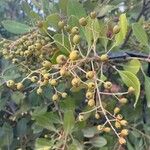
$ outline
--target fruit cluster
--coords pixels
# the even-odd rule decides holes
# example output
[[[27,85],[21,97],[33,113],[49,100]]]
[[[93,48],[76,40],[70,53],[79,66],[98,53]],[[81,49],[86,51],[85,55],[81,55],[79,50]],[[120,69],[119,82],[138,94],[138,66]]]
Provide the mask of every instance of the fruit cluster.
[[[68,87],[72,90],[79,90],[83,89],[86,91],[85,96],[89,111],[81,112],[78,117],[78,120],[81,121],[85,120],[86,114],[94,114],[95,118],[105,120],[102,124],[97,124],[97,130],[108,133],[112,130],[117,136],[120,144],[126,144],[126,139],[125,139],[128,134],[128,130],[126,127],[128,123],[123,117],[120,112],[121,112],[120,107],[127,103],[128,99],[124,97],[130,93],[134,93],[134,88],[130,87],[124,92],[112,91],[114,85],[111,81],[103,80],[103,71],[109,63],[109,58],[107,53],[101,55],[97,52],[96,47],[97,39],[93,37],[93,43],[91,47],[86,50],[82,48],[82,40],[80,34],[80,27],[85,29],[88,23],[87,18],[83,17],[79,20],[79,26],[70,27],[62,19],[58,23],[58,27],[62,34],[62,41],[64,41],[64,35],[68,36],[68,40],[70,43],[70,49],[67,49],[68,54],[61,53],[55,57],[55,64],[49,60],[54,56],[56,52],[60,51],[58,44],[65,47],[64,43],[55,40],[53,36],[45,29],[45,34],[43,34],[38,31],[34,31],[28,34],[23,36],[14,42],[11,41],[3,46],[5,47],[2,52],[4,58],[9,59],[23,68],[25,68],[25,72],[26,76],[19,82],[16,83],[12,80],[6,81],[7,86],[13,89],[22,90],[24,89],[24,82],[27,80],[37,85],[35,87],[37,94],[41,95],[43,92],[43,87],[51,85],[55,91],[51,99],[56,102],[60,100],[67,97],[67,93],[65,91],[58,91],[57,86],[61,83],[65,84],[68,83]],[[112,112],[106,109],[107,103],[103,101],[104,96],[111,96],[115,97],[117,101],[117,105]],[[116,34],[121,30],[117,24],[113,30],[113,34]],[[90,16],[93,21],[96,19],[96,13],[92,12]],[[37,27],[43,28],[42,23]],[[93,29],[88,29],[90,30],[95,34]]]

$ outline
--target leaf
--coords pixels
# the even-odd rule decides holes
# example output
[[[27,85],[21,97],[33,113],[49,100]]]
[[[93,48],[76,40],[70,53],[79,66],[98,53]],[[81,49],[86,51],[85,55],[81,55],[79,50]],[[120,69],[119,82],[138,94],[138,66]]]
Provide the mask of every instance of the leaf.
[[[82,130],[83,132],[84,137],[90,138],[95,137],[93,136],[97,133],[97,129],[94,127],[88,127],[90,128],[86,128]]]
[[[23,34],[29,32],[31,29],[28,25],[20,23],[15,21],[9,20],[4,20],[3,22],[2,20],[2,25],[3,25],[5,29],[12,33],[17,34]]]
[[[64,44],[63,41],[63,36],[60,34],[56,34],[54,35],[54,39],[56,43],[56,44],[61,52],[64,54],[68,55],[70,53],[67,51],[70,51],[70,44],[68,39],[64,34]]]
[[[127,71],[129,71],[133,73],[133,74],[137,74],[141,66],[141,64],[139,60],[135,59],[132,60],[125,64],[127,65],[124,65],[124,69]]]
[[[120,21],[119,22],[120,31],[117,35],[116,33],[115,39],[116,43],[115,41],[115,46],[118,46],[122,44],[126,36],[128,28],[128,22],[126,16],[126,14],[121,14],[119,18]]]
[[[20,120],[19,121],[17,124],[17,136],[20,137],[24,137],[26,135],[27,129],[27,119],[25,118],[23,118]]]
[[[90,140],[91,144],[95,147],[100,147],[98,148],[105,146],[107,144],[107,140],[103,137],[99,137],[101,136],[97,137],[96,137]]]
[[[147,103],[148,108],[150,108],[150,77],[149,77],[145,75],[144,74],[145,80],[144,85],[146,97]]]
[[[59,3],[59,7],[62,12],[66,14],[67,12],[67,6],[68,0],[60,0]]]
[[[36,150],[50,150],[53,145],[53,142],[48,139],[42,138],[38,138],[36,141],[35,146]]]
[[[14,102],[19,105],[23,100],[25,97],[26,96],[22,93],[18,91],[15,92],[14,91],[11,97]]]
[[[66,112],[65,110],[64,117],[64,123],[63,124],[64,130],[66,134],[70,134],[71,133],[75,123],[74,113],[75,112],[71,110],[67,110]]]
[[[138,23],[133,23],[132,25],[133,33],[137,40],[143,45],[147,46],[148,44],[148,37],[145,31],[142,26],[143,25],[141,25]]]
[[[130,87],[131,86],[135,89],[135,93],[136,99],[134,104],[134,108],[135,107],[138,101],[138,100],[140,93],[140,84],[139,80],[136,76],[136,75],[131,72],[127,71],[119,71],[119,73],[123,81],[126,85],[126,86]]]
[[[76,16],[79,20],[81,17],[85,17],[86,15],[86,13],[82,5],[83,4],[81,4],[76,0],[68,0],[67,11],[68,16],[70,17],[72,15]]]

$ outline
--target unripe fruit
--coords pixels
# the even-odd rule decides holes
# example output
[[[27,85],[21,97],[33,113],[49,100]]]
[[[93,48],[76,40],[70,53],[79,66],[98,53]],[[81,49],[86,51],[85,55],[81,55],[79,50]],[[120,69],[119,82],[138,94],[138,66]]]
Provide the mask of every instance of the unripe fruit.
[[[97,113],[95,113],[95,118],[98,119],[100,118],[100,115]]]
[[[118,128],[121,128],[121,124],[117,121],[115,122],[115,126],[118,130]]]
[[[61,94],[62,98],[66,98],[67,97],[67,93],[65,92],[64,92]]]
[[[88,89],[90,90],[94,90],[95,88],[95,83],[93,82],[89,82],[88,85]]]
[[[125,137],[129,134],[128,131],[128,129],[122,129],[120,133],[120,136]]]
[[[61,65],[62,65],[66,63],[67,59],[68,58],[64,55],[59,55],[58,57],[57,55],[56,62]]]
[[[120,112],[120,108],[119,107],[115,107],[114,112],[114,114],[116,114]]]
[[[80,36],[76,34],[75,36],[74,34],[73,40],[74,45],[75,44],[79,44],[80,40]]]
[[[128,88],[128,92],[130,93],[134,93],[135,91],[135,90],[132,86]]]
[[[53,79],[50,79],[49,81],[50,85],[55,86],[58,84],[57,80]]]
[[[90,99],[88,102],[88,104],[90,107],[95,106],[95,102],[94,99]]]
[[[53,102],[54,101],[57,101],[59,98],[58,94],[54,94],[52,97]]]
[[[92,79],[94,76],[94,72],[92,71],[88,71],[86,74],[86,78],[88,79]]]
[[[65,25],[65,22],[63,21],[59,21],[58,23],[58,27],[61,29],[63,29]]]
[[[76,50],[74,50],[70,53],[69,58],[69,59],[73,61],[78,59],[79,57],[79,52]]]
[[[84,120],[84,116],[80,114],[78,117],[79,121],[83,121]]]
[[[89,99],[93,98],[94,94],[91,92],[87,92],[86,94],[86,98]]]
[[[81,84],[81,80],[79,78],[75,77],[76,78],[72,79],[71,83],[73,87],[77,87]]]
[[[30,78],[31,82],[35,82],[39,79],[38,78],[37,76],[33,76]]]
[[[113,34],[116,34],[120,32],[120,27],[117,25],[116,24],[113,28]]]
[[[112,87],[112,83],[108,81],[107,80],[104,84],[104,88],[110,90]]]
[[[6,83],[7,86],[10,87],[14,87],[15,86],[15,82],[12,80],[8,80]]]
[[[112,130],[111,129],[110,127],[107,127],[103,128],[103,131],[107,133],[108,133]]]
[[[37,90],[37,94],[39,95],[43,93],[43,90],[40,86]]]
[[[47,73],[43,75],[43,78],[47,80],[50,78],[50,74],[48,73]]]
[[[120,123],[122,126],[127,126],[128,122],[125,120],[121,120]]]
[[[91,12],[90,15],[91,19],[95,19],[97,15],[95,11]]]
[[[86,26],[87,24],[87,22],[86,18],[83,17],[79,19],[79,24],[82,26]]]
[[[71,30],[71,32],[73,35],[78,34],[79,34],[79,30],[78,27],[73,27]]]
[[[46,60],[46,61],[43,62],[42,65],[44,67],[47,69],[48,69],[52,66],[51,62]]]
[[[15,58],[13,60],[12,58],[12,63],[15,63],[13,64],[18,63],[19,60]]]
[[[119,114],[115,117],[119,120],[123,119],[123,116],[120,114]]]
[[[98,131],[100,131],[104,128],[103,127],[102,125],[98,125],[97,128]]]
[[[122,137],[120,137],[119,140],[119,142],[121,145],[126,144],[126,140]]]
[[[128,99],[126,98],[123,98],[119,99],[119,102],[122,104],[126,104],[128,101]]]
[[[42,48],[42,44],[38,42],[36,44],[35,42],[35,47],[38,51],[39,50]]]
[[[61,76],[65,76],[69,75],[68,70],[67,72],[66,68],[61,68],[59,72]]]
[[[104,54],[100,56],[100,60],[103,62],[109,61],[108,60],[109,58],[107,54]]]
[[[21,82],[20,82],[16,84],[17,90],[22,90],[24,87],[23,83]]]

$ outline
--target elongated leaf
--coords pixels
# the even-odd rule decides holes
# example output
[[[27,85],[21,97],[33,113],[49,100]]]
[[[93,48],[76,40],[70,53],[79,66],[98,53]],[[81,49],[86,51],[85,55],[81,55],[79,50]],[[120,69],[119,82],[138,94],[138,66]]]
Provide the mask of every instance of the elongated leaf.
[[[120,14],[119,21],[120,19],[119,23],[120,31],[115,37],[115,41],[116,41],[115,45],[118,46],[122,44],[126,36],[128,28],[128,22],[126,16],[126,14],[122,14],[121,16]]]
[[[146,46],[148,45],[148,38],[146,33],[142,26],[138,23],[135,23],[132,25],[133,33],[138,41],[142,44]]]
[[[86,13],[82,5],[76,0],[69,0],[68,3],[67,8],[67,12],[68,16],[74,15],[75,16],[79,19],[80,18],[86,16]]]
[[[145,76],[145,82],[144,83],[145,87],[145,91],[147,103],[147,105],[150,109],[150,77],[149,77],[145,75],[144,78]]]
[[[124,69],[127,71],[129,71],[133,73],[133,74],[137,74],[141,66],[141,64],[139,60],[135,59],[130,61],[126,64],[125,63]]]
[[[135,93],[136,99],[134,104],[134,108],[135,107],[138,101],[138,100],[140,93],[140,84],[139,80],[136,76],[136,74],[135,76],[132,72],[126,71],[119,71],[119,73],[123,81],[126,85],[126,86],[130,87],[131,86],[135,89]]]
[[[12,33],[17,34],[23,34],[29,32],[31,28],[27,25],[25,24],[20,23],[15,21],[9,20],[4,20],[6,21],[2,21],[2,25],[3,25],[5,29]]]
[[[64,116],[64,125],[63,123],[65,133],[67,134],[71,133],[72,130],[74,126],[75,122],[74,114],[72,110],[67,110],[69,111],[65,111]]]

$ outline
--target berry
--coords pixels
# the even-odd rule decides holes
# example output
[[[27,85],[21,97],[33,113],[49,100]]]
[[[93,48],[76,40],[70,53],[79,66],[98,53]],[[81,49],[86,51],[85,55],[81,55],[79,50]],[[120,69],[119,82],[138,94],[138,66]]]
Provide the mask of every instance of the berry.
[[[62,98],[66,98],[67,97],[67,93],[65,92],[64,92],[61,94]]]
[[[121,124],[117,121],[115,122],[115,126],[118,130],[118,128],[121,128]]]
[[[63,21],[59,21],[58,23],[58,27],[61,29],[63,29],[65,25],[65,22]]]
[[[87,24],[87,22],[86,18],[83,17],[79,19],[79,24],[82,26],[86,26]]]
[[[80,40],[80,36],[76,34],[75,36],[74,34],[73,40],[74,45],[75,44],[79,44]]]
[[[88,101],[88,105],[91,107],[95,105],[95,103],[94,99],[91,99]]]
[[[95,19],[97,15],[95,11],[91,12],[90,15],[91,19]]]
[[[73,27],[71,30],[71,32],[73,35],[78,34],[79,34],[79,30],[78,27]]]
[[[110,127],[107,127],[103,128],[103,131],[107,133],[108,133],[112,130],[111,129]]]
[[[65,76],[69,75],[69,72],[65,69],[67,68],[62,67],[64,68],[61,68],[59,72],[61,76]]]
[[[87,92],[86,94],[86,98],[89,99],[93,98],[94,94],[91,92]]]
[[[126,98],[123,98],[119,99],[119,102],[122,104],[126,104],[128,101],[128,99]]]
[[[47,80],[50,78],[50,74],[49,73],[45,73],[44,75],[43,73],[43,78]]]
[[[69,58],[69,59],[73,61],[78,59],[79,57],[79,52],[76,50],[74,50],[70,53]]]
[[[92,71],[88,71],[86,74],[86,78],[88,79],[92,79],[94,76],[94,72]]]
[[[126,140],[122,137],[120,137],[119,140],[119,142],[121,145],[126,144]]]
[[[71,83],[73,87],[77,87],[81,84],[81,80],[78,78],[76,77],[72,79]]]
[[[113,34],[116,34],[120,32],[120,27],[117,25],[116,24],[113,28]]]
[[[109,61],[107,60],[109,59],[107,54],[104,54],[100,56],[100,60],[103,62]]]
[[[95,113],[95,118],[98,119],[100,118],[100,115],[97,113]]]
[[[115,114],[116,114],[120,112],[120,108],[116,107],[115,106],[114,113]]]
[[[115,117],[119,120],[123,119],[123,116],[120,114],[119,114]]]
[[[54,101],[57,101],[59,98],[58,94],[54,94],[52,97],[53,102]]]
[[[103,127],[102,125],[98,125],[97,128],[98,131],[100,131],[104,128]]]
[[[38,78],[37,76],[33,76],[30,78],[31,82],[35,82],[39,79]]]
[[[83,121],[84,120],[84,116],[80,114],[78,117],[79,121]]]
[[[128,122],[125,120],[121,120],[120,123],[122,126],[127,126]]]
[[[20,82],[16,84],[17,90],[22,90],[24,87],[23,83],[21,82]]]
[[[88,85],[88,89],[90,90],[94,90],[95,88],[95,83],[93,82],[89,82]]]
[[[50,85],[55,86],[58,84],[57,80],[55,79],[50,79],[49,81]]]
[[[112,87],[112,83],[108,81],[107,80],[104,84],[104,88],[110,90]]]
[[[58,56],[57,56],[56,60],[57,64],[64,65],[62,64],[66,63],[67,57],[64,55],[60,55]]]
[[[125,137],[129,134],[128,131],[128,129],[122,129],[120,133],[120,136]]]
[[[37,90],[37,94],[39,95],[43,93],[43,90],[40,86]]]
[[[135,91],[135,90],[132,86],[128,88],[128,93],[134,93]]]
[[[48,69],[51,68],[52,65],[51,62],[46,60],[46,62],[45,60],[42,64],[42,66]]]
[[[15,82],[12,80],[8,80],[6,83],[7,86],[10,87],[10,88],[15,86]]]

